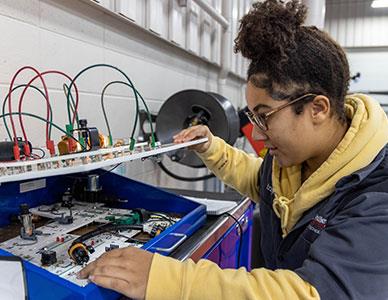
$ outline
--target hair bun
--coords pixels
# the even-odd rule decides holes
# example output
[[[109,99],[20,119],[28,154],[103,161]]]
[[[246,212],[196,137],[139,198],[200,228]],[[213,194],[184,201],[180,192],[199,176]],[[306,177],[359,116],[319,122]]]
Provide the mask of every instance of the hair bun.
[[[281,0],[265,0],[267,1],[254,3],[249,13],[240,20],[240,27],[238,35],[235,41],[235,53],[240,52],[245,57],[253,61],[260,61],[269,63],[274,62],[278,63],[288,60],[288,54],[295,49],[296,45],[295,40],[296,34],[300,29],[305,20],[307,11],[306,7],[297,0],[293,0],[286,3]]]

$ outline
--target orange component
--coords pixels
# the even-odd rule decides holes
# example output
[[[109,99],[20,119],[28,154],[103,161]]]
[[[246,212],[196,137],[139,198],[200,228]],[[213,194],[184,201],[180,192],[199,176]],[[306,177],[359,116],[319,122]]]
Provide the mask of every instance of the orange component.
[[[77,144],[75,140],[74,139],[67,136],[62,136],[62,140],[57,144],[59,152],[62,155],[72,153],[76,151],[77,149]]]
[[[104,136],[103,134],[99,133],[99,138],[100,148],[105,148],[109,145],[109,141],[108,137]]]

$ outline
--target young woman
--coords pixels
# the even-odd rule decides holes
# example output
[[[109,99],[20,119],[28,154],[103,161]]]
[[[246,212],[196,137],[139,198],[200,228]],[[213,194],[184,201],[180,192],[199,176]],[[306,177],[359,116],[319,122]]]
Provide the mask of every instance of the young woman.
[[[249,13],[242,19],[239,34],[235,41],[235,50],[250,60],[246,97],[249,110],[248,117],[255,126],[254,137],[265,142],[269,152],[263,160],[249,155],[228,145],[220,139],[213,136],[206,126],[197,126],[184,130],[174,137],[176,143],[184,142],[201,137],[208,137],[208,142],[192,147],[213,172],[226,183],[259,203],[262,229],[261,246],[266,266],[249,272],[242,268],[238,270],[222,270],[212,262],[202,260],[195,264],[190,260],[183,262],[144,251],[130,248],[111,251],[85,268],[79,276],[134,298],[163,299],[388,299],[388,146],[388,118],[377,102],[365,95],[346,95],[349,83],[349,67],[343,49],[325,33],[314,27],[302,26],[307,10],[296,0],[284,4],[281,0],[268,0],[253,5]]]

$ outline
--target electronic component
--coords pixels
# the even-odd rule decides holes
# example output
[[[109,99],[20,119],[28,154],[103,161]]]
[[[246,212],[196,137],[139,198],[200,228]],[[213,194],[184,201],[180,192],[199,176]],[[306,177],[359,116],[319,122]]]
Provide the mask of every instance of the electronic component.
[[[95,174],[90,174],[92,175],[88,175],[88,179],[87,184],[86,191],[91,192],[97,192],[101,191],[101,187],[99,181],[99,175]]]
[[[68,188],[65,192],[62,197],[62,202],[61,206],[69,209],[69,215],[65,215],[65,213],[61,213],[61,217],[55,218],[56,221],[61,224],[69,224],[73,223],[72,206],[73,208],[73,196],[70,191],[70,188]]]
[[[119,245],[114,244],[110,244],[110,245],[105,247],[105,251],[107,252],[113,250],[114,249],[118,249],[119,247]]]
[[[31,240],[35,240],[37,239],[36,235],[36,231],[34,230],[34,226],[32,222],[32,215],[29,210],[29,206],[25,203],[20,205],[20,211],[19,220],[21,221],[22,225],[21,229],[20,230],[20,235],[22,239]]]
[[[42,250],[41,253],[41,260],[42,266],[50,266],[56,263],[57,261],[56,252],[52,250]]]
[[[80,119],[79,122],[79,126],[81,126],[77,129],[73,130],[73,133],[79,131],[81,134],[82,139],[87,147],[87,150],[91,150],[91,151],[100,149],[100,144],[101,146],[100,140],[100,136],[97,128],[95,127],[87,127],[87,120],[85,119]]]
[[[75,152],[77,151],[77,145],[76,141],[72,138],[67,136],[62,136],[61,139],[61,141],[57,143],[59,154],[62,155],[63,155]]]
[[[112,215],[108,215],[105,219],[116,225],[130,225],[139,224],[145,221],[149,218],[149,214],[146,214],[145,210],[137,209],[138,210],[133,210],[131,215],[123,216]]]
[[[60,215],[62,216],[54,219],[60,224],[72,224],[73,222],[73,220],[72,211],[70,207],[69,212],[70,210],[70,215],[64,215],[64,213]]]
[[[89,260],[89,256],[87,247],[82,243],[76,243],[71,246],[68,251],[69,256],[74,260],[76,264],[81,265],[88,262]]]
[[[13,161],[18,158],[15,157],[14,153],[14,149],[15,143],[12,141],[0,141],[0,161]],[[26,148],[28,152],[29,149],[31,153],[32,146],[31,143],[26,144],[29,146],[25,146],[25,143],[20,139],[19,138],[17,144],[19,149],[15,150],[19,153],[19,159],[21,157],[20,156],[24,156],[26,152]]]
[[[62,201],[61,206],[64,207],[69,208],[73,207],[73,196],[70,190],[70,188],[68,188],[65,192],[62,197]]]
[[[99,175],[95,174],[90,174],[92,175],[88,175],[87,182],[87,184],[85,188],[85,200],[88,202],[94,203],[95,202],[99,202],[99,201],[101,194],[101,187],[99,181]]]

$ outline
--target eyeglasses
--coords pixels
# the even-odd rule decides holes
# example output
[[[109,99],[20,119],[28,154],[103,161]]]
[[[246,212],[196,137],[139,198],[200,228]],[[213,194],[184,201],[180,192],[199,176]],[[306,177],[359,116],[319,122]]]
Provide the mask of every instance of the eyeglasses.
[[[285,104],[275,108],[265,113],[255,114],[250,111],[246,111],[245,113],[251,123],[256,126],[261,130],[263,131],[267,131],[268,129],[267,121],[269,118],[271,116],[277,112],[278,112],[284,108],[293,104],[308,97],[317,96],[316,94],[313,94],[309,93],[311,94],[306,94],[293,100],[292,100]]]

